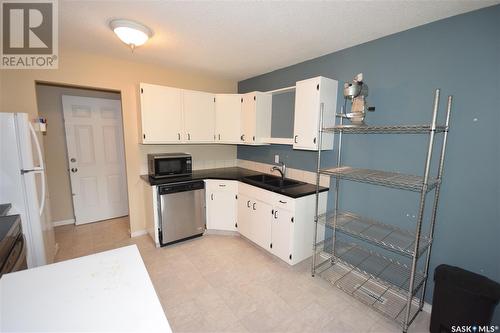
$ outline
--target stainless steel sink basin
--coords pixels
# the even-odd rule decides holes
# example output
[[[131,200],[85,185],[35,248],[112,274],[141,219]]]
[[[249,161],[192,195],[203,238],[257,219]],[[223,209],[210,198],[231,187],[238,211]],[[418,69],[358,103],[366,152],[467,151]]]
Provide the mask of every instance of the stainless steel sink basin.
[[[282,189],[300,185],[305,184],[302,182],[286,178],[284,179],[276,176],[261,174],[263,175],[257,175],[245,177],[244,178],[247,182],[275,189]]]

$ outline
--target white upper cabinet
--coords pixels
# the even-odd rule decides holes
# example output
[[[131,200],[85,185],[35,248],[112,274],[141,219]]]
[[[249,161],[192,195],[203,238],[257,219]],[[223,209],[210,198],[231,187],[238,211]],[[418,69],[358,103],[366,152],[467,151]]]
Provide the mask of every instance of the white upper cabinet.
[[[272,101],[272,95],[260,92],[250,92],[252,93],[243,94],[243,98],[241,122],[241,128],[240,143],[255,144],[262,143],[262,138],[267,138],[271,136]]]
[[[293,148],[305,150],[318,150],[318,145],[319,141],[318,134],[319,125],[321,110],[323,110],[323,127],[332,127],[335,123],[335,116],[337,104],[338,81],[323,77],[317,77],[305,80],[296,82],[295,101],[294,128],[294,138]],[[332,133],[324,133],[322,139],[322,150],[332,150],[334,137]]]
[[[272,106],[273,92],[254,92],[243,94],[216,94],[141,83],[140,87],[141,115],[141,143],[146,144],[202,143],[217,143],[259,145],[266,144],[271,136]],[[323,126],[334,126],[337,101],[338,82],[324,77],[317,77],[297,82],[295,88],[295,103],[293,149],[317,150],[319,141],[318,132],[321,111],[323,106]],[[323,134],[322,150],[333,150],[333,133]],[[283,139],[280,143],[291,144],[289,138]],[[286,89],[293,90],[294,86]]]
[[[240,130],[241,120],[240,121],[243,99],[242,94],[218,94],[214,97],[216,98],[215,109],[216,116],[215,117],[216,122],[215,129],[215,141],[219,143],[240,143],[241,129]]]
[[[184,141],[187,143],[199,143],[214,142],[215,128],[215,94],[197,91],[183,90],[183,103],[184,125]]]
[[[170,143],[180,143],[183,130],[182,121],[182,90],[180,89],[156,85],[140,83],[140,90],[141,118],[141,142],[147,144]]]
[[[253,139],[255,138],[256,118],[255,114],[256,104],[256,97],[254,93],[243,94],[242,110],[241,113],[241,132],[240,139],[241,143],[254,143]]]

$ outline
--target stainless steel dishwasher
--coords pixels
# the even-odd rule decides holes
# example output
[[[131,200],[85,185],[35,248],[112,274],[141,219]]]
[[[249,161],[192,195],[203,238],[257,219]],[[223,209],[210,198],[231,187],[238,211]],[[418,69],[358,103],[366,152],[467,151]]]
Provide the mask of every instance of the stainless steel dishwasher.
[[[161,185],[158,186],[158,205],[160,221],[159,236],[159,240],[161,247],[188,239],[201,236],[205,229],[206,218],[205,211],[205,186],[203,181],[190,181],[178,183]]]

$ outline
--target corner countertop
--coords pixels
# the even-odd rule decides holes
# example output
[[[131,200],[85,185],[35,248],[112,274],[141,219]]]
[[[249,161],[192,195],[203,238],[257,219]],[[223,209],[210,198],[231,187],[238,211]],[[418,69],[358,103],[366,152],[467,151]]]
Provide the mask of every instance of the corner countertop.
[[[87,332],[172,332],[136,245],[132,245],[79,258],[3,275],[0,281],[0,332],[68,332],[72,331]]]
[[[316,193],[316,185],[305,183],[300,185],[279,189],[260,186],[253,182],[249,182],[244,178],[249,176],[263,174],[263,173],[239,167],[228,167],[226,168],[220,168],[200,170],[194,170],[191,176],[177,177],[157,179],[153,179],[147,175],[142,175],[139,177],[151,185],[157,185],[170,184],[187,181],[211,179],[228,180],[233,180],[238,181],[283,195],[293,198],[298,198]],[[328,191],[328,187],[320,187],[320,192]]]

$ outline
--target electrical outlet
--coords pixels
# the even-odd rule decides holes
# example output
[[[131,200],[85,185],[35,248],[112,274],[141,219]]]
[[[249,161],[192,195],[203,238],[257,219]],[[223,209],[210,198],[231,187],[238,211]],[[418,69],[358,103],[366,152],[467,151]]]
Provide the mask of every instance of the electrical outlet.
[[[277,165],[280,161],[280,159],[278,154],[277,153],[274,157],[274,161]]]

